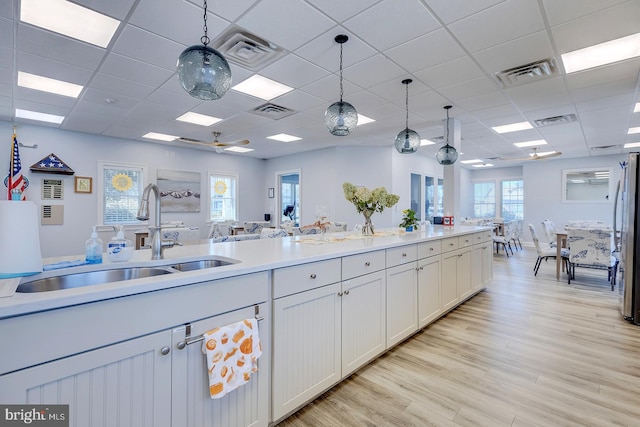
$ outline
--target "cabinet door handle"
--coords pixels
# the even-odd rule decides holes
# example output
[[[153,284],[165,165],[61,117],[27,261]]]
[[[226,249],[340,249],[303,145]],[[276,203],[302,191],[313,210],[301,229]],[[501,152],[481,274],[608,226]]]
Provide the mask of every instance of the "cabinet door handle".
[[[432,247],[429,248],[430,251],[434,251],[434,248]]]
[[[184,349],[186,346],[186,341],[183,340],[183,341],[178,342],[177,344],[177,348],[180,350]]]
[[[463,256],[463,254],[459,254],[456,256],[461,257]]]
[[[422,271],[424,268],[424,266],[421,266],[419,269]]]
[[[339,291],[337,295],[341,297],[342,295],[343,297],[343,293],[341,290],[340,293]]]
[[[402,257],[407,257],[407,254],[406,253],[402,253]]]
[[[161,348],[160,353],[163,355],[168,355],[170,352],[170,348],[166,346]]]
[[[370,262],[366,261],[368,262],[365,262],[365,266],[368,267],[371,265]]]
[[[317,277],[315,273],[314,273],[310,275],[311,280],[312,279],[316,279],[316,277]]]
[[[344,292],[345,295],[349,295],[349,290],[347,290],[345,291]]]

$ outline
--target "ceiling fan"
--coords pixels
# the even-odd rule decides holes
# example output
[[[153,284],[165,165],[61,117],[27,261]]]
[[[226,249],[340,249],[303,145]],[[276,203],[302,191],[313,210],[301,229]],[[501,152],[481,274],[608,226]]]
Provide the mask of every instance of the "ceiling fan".
[[[543,153],[538,154],[538,147],[533,147],[532,151],[528,157],[516,158],[503,158],[500,160],[511,161],[524,161],[537,160],[541,160],[558,156],[562,155],[562,152],[554,151]]]
[[[240,146],[249,144],[250,141],[246,139],[233,141],[221,142],[218,139],[222,132],[214,131],[213,133],[214,137],[214,141],[205,141],[184,137],[178,137],[177,140],[183,142],[204,145],[214,147],[221,147]]]

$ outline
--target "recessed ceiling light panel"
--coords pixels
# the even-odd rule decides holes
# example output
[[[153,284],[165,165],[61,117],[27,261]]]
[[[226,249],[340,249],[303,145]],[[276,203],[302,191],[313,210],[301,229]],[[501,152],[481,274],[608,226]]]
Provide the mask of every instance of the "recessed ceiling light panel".
[[[464,164],[469,164],[482,163],[482,160],[480,159],[471,159],[467,160],[462,160],[461,163]]]
[[[61,116],[32,111],[19,109],[15,109],[15,114],[16,118],[21,118],[51,123],[60,124],[66,118],[63,116]]]
[[[65,0],[21,0],[20,5],[20,20],[26,23],[105,48],[108,46],[119,25],[120,21]]]
[[[640,56],[640,33],[631,35],[567,53],[561,55],[565,70],[567,74],[617,62]]]
[[[632,127],[634,128],[629,128],[628,133],[629,134],[635,134],[640,133],[640,127]]]
[[[499,134],[531,129],[534,127],[528,122],[520,122],[506,125],[492,127],[493,130]]]
[[[63,81],[45,77],[20,71],[18,73],[18,86],[25,87],[31,89],[52,93],[73,98],[77,98],[83,89],[83,86]]]
[[[232,87],[232,89],[267,101],[278,97],[293,90],[293,88],[259,75],[255,73],[255,75]]]
[[[235,146],[231,147],[224,148],[224,152],[225,151],[240,153],[244,153],[254,151],[254,149],[250,148]]]
[[[279,134],[267,137],[269,139],[275,140],[283,142],[291,142],[301,140],[302,138],[297,137],[290,135],[282,133],[280,134]]]
[[[514,143],[515,146],[521,148],[538,146],[542,145],[546,145],[548,143],[544,140],[534,140],[532,141],[528,141],[524,142]]]
[[[210,126],[221,121],[222,119],[211,116],[201,114],[192,112],[188,112],[175,119],[177,120],[203,126]]]
[[[177,136],[170,135],[159,133],[154,132],[150,132],[144,135],[143,134],[143,138],[156,139],[156,140],[167,141],[172,141],[178,138]]]

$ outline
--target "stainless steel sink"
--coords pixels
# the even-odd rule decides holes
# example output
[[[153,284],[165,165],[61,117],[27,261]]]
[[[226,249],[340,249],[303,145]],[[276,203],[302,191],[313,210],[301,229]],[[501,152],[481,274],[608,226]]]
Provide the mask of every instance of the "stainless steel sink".
[[[235,262],[225,260],[217,259],[210,259],[208,260],[199,260],[180,263],[171,265],[170,267],[182,272],[204,269],[218,267],[235,264]]]
[[[16,292],[23,293],[29,293],[53,291],[94,285],[120,281],[163,275],[172,273],[171,269],[154,267],[130,267],[115,269],[77,273],[40,279],[20,284],[17,288]]]

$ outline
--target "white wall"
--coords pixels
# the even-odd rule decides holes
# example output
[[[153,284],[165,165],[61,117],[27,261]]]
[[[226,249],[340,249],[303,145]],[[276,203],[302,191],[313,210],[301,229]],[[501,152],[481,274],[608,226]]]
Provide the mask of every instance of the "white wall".
[[[261,160],[179,147],[173,147],[36,126],[20,125],[18,129],[18,141],[26,145],[38,145],[36,149],[21,147],[20,152],[23,174],[31,182],[26,192],[27,199],[33,201],[40,207],[43,203],[41,196],[41,179],[62,179],[64,187],[64,200],[45,201],[45,204],[64,205],[64,225],[40,225],[41,251],[43,257],[84,254],[84,242],[90,235],[91,227],[97,223],[98,211],[97,173],[99,161],[144,164],[149,168],[146,182],[156,182],[156,169],[196,171],[201,173],[201,190],[204,196],[207,190],[207,171],[230,172],[239,174],[239,216],[241,220],[263,219],[264,205],[268,193],[255,183],[263,182],[265,161]],[[89,194],[74,193],[74,176],[30,172],[29,167],[51,153],[53,153],[75,171],[75,175],[93,177],[93,192]],[[186,226],[199,227],[201,239],[208,234],[206,198],[202,197],[200,213],[164,213],[161,221],[183,220]],[[0,146],[0,165],[4,165],[3,178],[8,171],[12,129],[9,122],[0,122],[0,134],[6,136]],[[133,229],[147,227],[142,221],[139,227],[127,227],[126,237],[133,240]],[[99,233],[105,244],[115,233],[109,231]],[[151,200],[152,217],[154,204]]]

